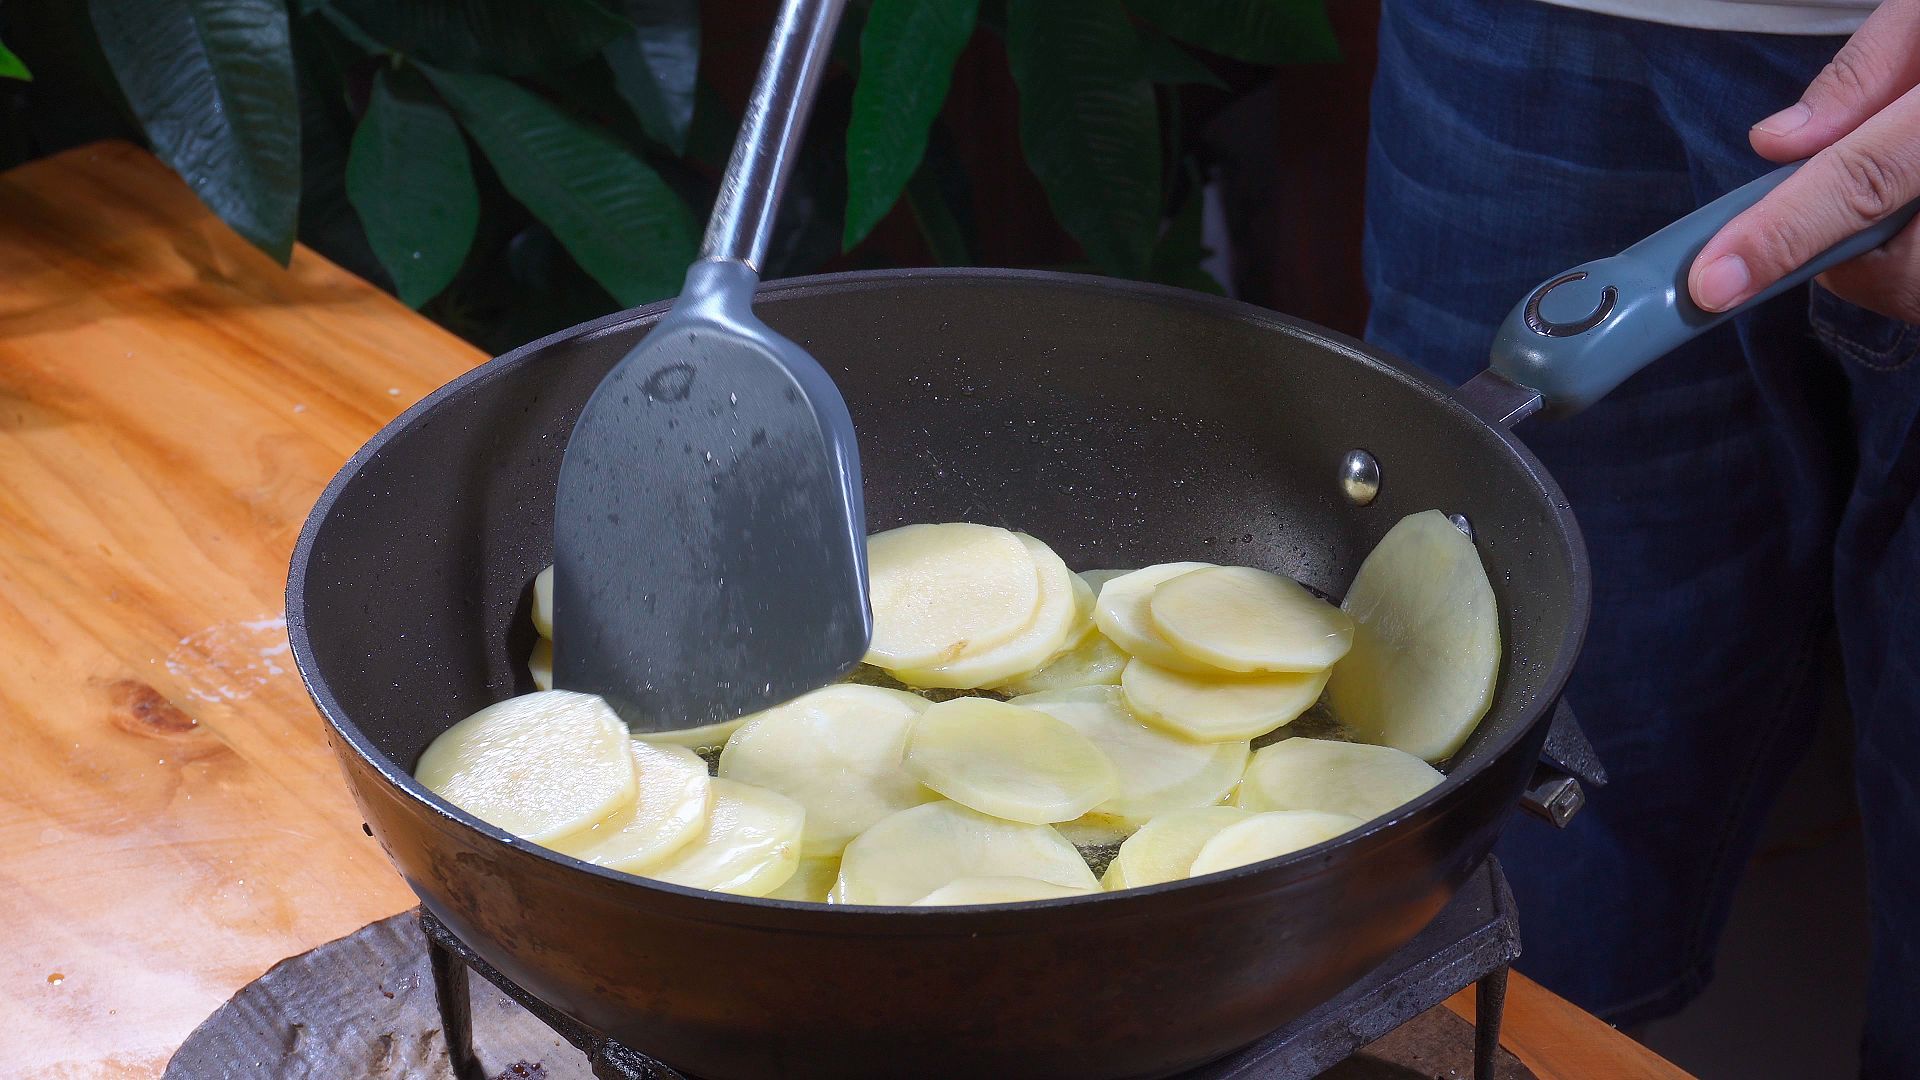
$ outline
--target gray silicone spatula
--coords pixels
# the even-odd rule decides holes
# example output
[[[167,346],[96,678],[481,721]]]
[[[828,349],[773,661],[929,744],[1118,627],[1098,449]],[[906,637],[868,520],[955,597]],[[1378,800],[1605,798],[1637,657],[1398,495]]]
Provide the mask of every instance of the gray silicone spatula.
[[[603,696],[636,732],[682,729],[732,719],[830,682],[855,666],[867,649],[872,623],[866,600],[865,527],[855,435],[843,399],[825,370],[801,348],[771,331],[752,313],[752,300],[780,195],[793,164],[844,0],[788,0],[782,5],[701,249],[672,310],[609,373],[587,403],[566,445],[555,515],[554,684]]]

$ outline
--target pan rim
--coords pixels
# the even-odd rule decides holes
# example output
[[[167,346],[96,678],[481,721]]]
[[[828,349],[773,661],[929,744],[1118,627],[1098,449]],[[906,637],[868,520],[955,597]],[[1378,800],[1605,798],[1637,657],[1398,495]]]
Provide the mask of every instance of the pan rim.
[[[1278,857],[1209,875],[1119,891],[1014,903],[929,907],[828,904],[720,893],[676,885],[594,865],[521,839],[471,815],[427,790],[369,739],[345,713],[319,668],[308,631],[304,596],[313,548],[334,507],[363,467],[403,432],[438,407],[561,342],[584,339],[662,316],[673,304],[669,299],[599,317],[539,338],[463,372],[394,417],[360,447],[329,479],[306,518],[291,554],[286,596],[286,619],[293,660],[310,697],[327,728],[388,783],[443,820],[481,834],[497,845],[528,851],[561,869],[588,873],[619,886],[702,902],[706,919],[773,917],[831,919],[834,932],[845,932],[851,922],[874,921],[905,915],[979,923],[1015,913],[1077,909],[1087,904],[1146,905],[1173,892],[1206,893],[1255,877],[1273,876],[1275,888],[1328,873],[1340,852],[1393,847],[1420,834],[1416,819],[1432,820],[1434,808],[1465,793],[1469,773],[1449,772],[1443,783],[1393,811],[1331,840]],[[1589,563],[1584,541],[1567,499],[1549,472],[1511,429],[1482,418],[1460,401],[1450,385],[1410,363],[1341,333],[1250,303],[1166,285],[1056,271],[985,267],[945,267],[854,271],[786,278],[760,285],[755,298],[857,291],[925,278],[997,284],[1028,283],[1132,297],[1266,324],[1410,386],[1437,405],[1489,434],[1533,482],[1564,542],[1563,552],[1573,584],[1568,617],[1553,663],[1542,677],[1522,719],[1484,750],[1488,764],[1506,755],[1539,724],[1545,723],[1563,692],[1584,639],[1591,604]]]

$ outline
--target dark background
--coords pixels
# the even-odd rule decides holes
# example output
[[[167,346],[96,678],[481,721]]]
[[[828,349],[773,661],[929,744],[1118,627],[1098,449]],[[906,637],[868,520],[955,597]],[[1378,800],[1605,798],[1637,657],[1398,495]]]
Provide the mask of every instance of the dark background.
[[[1368,89],[1373,63],[1377,0],[1331,0],[1327,5],[1344,57],[1339,63],[1264,67],[1209,55],[1207,63],[1228,87],[1181,86],[1163,135],[1196,147],[1225,207],[1232,259],[1230,293],[1356,335],[1366,314],[1358,253]],[[1057,223],[1020,150],[1015,90],[1002,44],[985,33],[975,35],[957,65],[941,121],[969,183],[959,211],[971,217],[976,265],[1081,268],[1082,253]],[[84,0],[18,0],[0,7],[0,31],[35,71],[34,83],[0,80],[0,168],[105,137],[142,141],[96,43]],[[500,228],[488,217],[462,276],[470,283],[428,303],[422,312],[494,353],[620,306],[559,253],[551,235],[523,215]],[[850,254],[837,254],[840,206],[790,203],[782,214],[790,232],[808,216],[817,219],[793,264],[824,270],[936,264],[903,202]],[[775,6],[772,0],[732,0],[720,19],[710,10],[702,27],[701,79],[735,112],[747,98]],[[310,190],[302,200],[300,240],[365,278],[389,284],[340,194]],[[852,79],[831,74],[816,110],[810,143],[835,138],[846,124]],[[498,296],[532,274],[545,288]],[[499,280],[499,286],[470,287],[481,276]],[[499,273],[510,262],[530,273]],[[347,87],[364,102],[367,85]]]
[[[1221,191],[1230,227],[1233,295],[1357,336],[1364,326],[1366,302],[1360,267],[1361,208],[1370,86],[1379,8],[1374,0],[1332,0],[1326,6],[1339,37],[1343,61],[1328,65],[1295,65],[1274,70],[1212,57],[1209,61],[1230,88],[1183,87],[1179,123],[1195,137]],[[954,149],[970,177],[978,264],[1041,268],[1073,264],[1081,253],[1048,212],[1045,192],[1021,163],[1014,87],[1001,49],[978,35],[959,60],[942,116],[954,135]],[[745,101],[774,4],[764,0],[740,2],[740,18],[727,26],[707,26],[704,69],[733,104]],[[895,265],[930,265],[934,262],[902,205],[879,226],[871,242]],[[861,269],[868,261],[844,256],[827,262],[827,270]]]

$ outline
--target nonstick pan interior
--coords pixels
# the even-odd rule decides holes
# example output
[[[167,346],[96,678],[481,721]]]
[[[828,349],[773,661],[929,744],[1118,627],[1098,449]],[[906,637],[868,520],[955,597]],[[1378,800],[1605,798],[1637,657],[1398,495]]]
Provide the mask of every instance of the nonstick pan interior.
[[[1502,612],[1503,663],[1493,708],[1434,793],[1329,845],[1196,882],[1032,904],[944,909],[833,908],[698,893],[596,869],[510,839],[428,795],[409,775],[418,754],[444,728],[482,705],[528,689],[527,583],[551,557],[551,503],[561,450],[579,404],[660,310],[618,315],[528,346],[458,379],[388,425],[325,491],[295,551],[287,617],[296,660],[333,732],[351,787],[381,844],[430,908],[498,969],[580,1020],[699,1076],[1159,1076],[1216,1057],[1326,1000],[1415,934],[1489,850],[1524,783],[1585,625],[1587,570],[1572,519],[1550,481],[1510,435],[1475,420],[1440,386],[1343,340],[1259,309],[1176,290],[1055,274],[964,270],[831,276],[776,284],[761,293],[759,314],[823,361],[843,389],[860,435],[870,528],[964,518],[1036,533],[1078,569],[1198,558],[1278,569],[1338,597],[1370,547],[1403,515],[1436,507],[1469,519]],[[1383,485],[1371,506],[1353,505],[1339,486],[1341,460],[1356,447],[1378,457]]]
[[[1170,290],[1052,274],[962,271],[828,277],[768,287],[757,308],[765,320],[815,354],[840,382],[859,431],[870,530],[921,521],[968,520],[1019,528],[1047,540],[1073,568],[1131,567],[1180,558],[1242,563],[1283,572],[1337,598],[1376,540],[1403,515],[1434,507],[1468,518],[1502,609],[1503,666],[1493,710],[1459,757],[1470,762],[1531,718],[1542,690],[1557,691],[1585,620],[1584,560],[1559,491],[1517,443],[1472,419],[1434,382],[1377,360],[1349,342],[1264,311]],[[622,314],[531,346],[449,385],[394,422],[322,501],[350,510],[317,515],[303,595],[309,644],[326,689],[379,755],[406,770],[439,731],[488,702],[531,689],[522,661],[532,642],[525,606],[529,579],[551,560],[551,502],[561,451],[579,404],[652,318]],[[1343,456],[1359,447],[1378,458],[1383,485],[1371,506],[1354,507],[1337,483]]]

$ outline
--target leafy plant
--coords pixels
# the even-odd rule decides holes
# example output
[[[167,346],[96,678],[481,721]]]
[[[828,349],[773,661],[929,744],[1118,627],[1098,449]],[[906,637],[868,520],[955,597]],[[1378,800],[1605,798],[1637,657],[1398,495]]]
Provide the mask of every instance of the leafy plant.
[[[377,71],[365,112],[352,138],[345,174],[346,194],[359,214],[376,255],[391,274],[400,300],[416,307],[441,292],[453,279],[471,246],[479,221],[479,194],[459,126],[444,105],[434,97],[417,73],[405,68]]]
[[[482,344],[508,344],[618,305],[639,305],[677,292],[738,122],[701,72],[701,0],[88,0],[83,18],[70,0],[11,0],[0,31],[21,55],[0,46],[0,75],[25,80],[26,132],[10,132],[0,156],[13,159],[102,135],[138,133],[220,217],[263,251],[285,262],[297,236]],[[768,275],[806,271],[836,258],[861,266],[882,260],[869,238],[901,202],[934,259],[962,263],[976,247],[968,177],[941,115],[957,63],[968,49],[1002,52],[1017,91],[1021,151],[1058,221],[1097,271],[1205,287],[1196,164],[1177,134],[1181,86],[1223,87],[1217,69],[1333,59],[1337,50],[1320,0],[872,0],[848,10],[828,85],[774,242]],[[706,14],[739,24],[739,2],[715,2]]]
[[[0,76],[25,81],[31,81],[32,76],[22,60],[2,43],[0,43]]]

